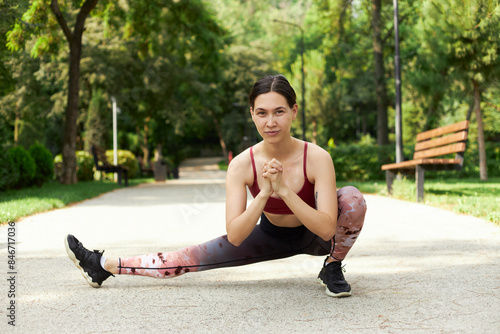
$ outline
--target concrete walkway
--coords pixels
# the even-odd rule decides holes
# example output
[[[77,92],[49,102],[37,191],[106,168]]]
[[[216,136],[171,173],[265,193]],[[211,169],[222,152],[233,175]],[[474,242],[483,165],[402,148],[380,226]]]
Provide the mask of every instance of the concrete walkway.
[[[153,332],[208,333],[447,333],[500,333],[500,227],[482,220],[422,205],[376,196],[366,195],[368,210],[363,232],[345,261],[346,277],[353,287],[353,297],[341,299],[328,298],[316,280],[323,258],[302,255],[286,259],[244,266],[188,274],[169,280],[124,276],[108,279],[100,289],[91,289],[66,254],[63,242],[65,234],[74,233],[89,249],[105,249],[108,256],[129,256],[169,250],[206,241],[225,233],[224,220],[224,171],[182,168],[179,180],[120,189],[73,206],[29,217],[16,224],[16,328],[7,325],[10,304],[7,261],[7,226],[0,226],[0,255],[3,271],[0,295],[0,333],[105,333],[147,331]]]

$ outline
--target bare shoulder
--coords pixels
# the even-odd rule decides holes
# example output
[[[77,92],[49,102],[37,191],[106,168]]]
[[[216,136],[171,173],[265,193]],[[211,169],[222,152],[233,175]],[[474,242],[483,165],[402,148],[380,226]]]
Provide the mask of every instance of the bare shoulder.
[[[333,162],[331,156],[328,151],[315,144],[309,143],[308,142],[307,162],[307,174],[308,178],[312,181],[316,180],[317,177],[322,176],[331,175],[335,173],[334,168]]]
[[[316,161],[320,163],[332,163],[332,159],[329,153],[329,152],[317,145],[312,143],[308,143],[308,162],[310,161],[310,157],[314,159],[310,162]]]
[[[245,184],[250,184],[253,180],[253,172],[251,159],[250,154],[250,148],[245,150],[232,159],[228,167],[227,174],[226,182],[238,183],[242,182]]]

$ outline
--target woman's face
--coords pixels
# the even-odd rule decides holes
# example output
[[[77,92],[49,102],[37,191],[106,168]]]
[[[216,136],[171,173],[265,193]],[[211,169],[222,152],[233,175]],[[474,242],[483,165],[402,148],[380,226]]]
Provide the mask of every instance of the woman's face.
[[[290,108],[285,97],[275,92],[269,92],[258,96],[255,100],[254,107],[250,109],[253,121],[259,133],[264,140],[273,142],[290,135],[290,131],[292,122],[296,117],[297,113],[297,104]]]

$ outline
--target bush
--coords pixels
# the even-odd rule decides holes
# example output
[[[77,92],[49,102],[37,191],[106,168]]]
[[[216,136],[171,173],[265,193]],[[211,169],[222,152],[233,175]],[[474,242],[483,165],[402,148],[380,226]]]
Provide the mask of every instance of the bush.
[[[395,148],[391,145],[382,146],[362,144],[349,144],[330,147],[328,149],[334,163],[337,179],[341,181],[352,181],[383,180],[385,177],[385,172],[381,170],[381,165],[393,162],[395,154]],[[405,156],[411,155],[410,149],[406,147],[404,147]]]
[[[93,158],[91,154],[85,151],[76,151],[77,168],[77,176],[79,181],[92,181],[94,178],[94,162]],[[58,154],[54,159],[54,164],[62,163],[62,154]]]
[[[19,176],[16,182],[13,182],[13,188],[21,188],[30,186],[36,172],[36,166],[35,161],[28,152],[23,147],[19,146],[14,146],[16,147],[11,147],[8,151],[12,161],[14,169],[18,171]]]
[[[78,168],[77,174],[78,180],[83,181],[90,181],[94,180],[94,161],[93,157],[89,152],[83,151],[76,151],[76,157]]]
[[[29,149],[29,153],[34,160],[36,165],[36,169],[33,181],[34,185],[40,186],[47,181],[53,178],[54,171],[54,167],[53,158],[51,152],[41,144],[37,143],[31,145]]]
[[[9,189],[11,187],[18,181],[19,177],[19,171],[14,167],[14,163],[7,149],[2,149],[0,152],[0,191]]]
[[[128,178],[133,179],[131,178],[136,178],[139,171],[139,164],[137,159],[134,154],[130,151],[126,150],[117,150],[118,165],[123,165],[128,167]],[[106,155],[107,159],[110,164],[113,164],[113,150],[107,150]]]

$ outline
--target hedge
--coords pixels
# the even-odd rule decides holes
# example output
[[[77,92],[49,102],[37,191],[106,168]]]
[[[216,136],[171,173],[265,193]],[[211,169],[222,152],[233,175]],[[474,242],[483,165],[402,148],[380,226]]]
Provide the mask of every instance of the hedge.
[[[15,168],[13,160],[8,150],[3,148],[0,152],[0,190],[6,190],[13,186],[19,178],[19,171]]]
[[[47,181],[53,178],[54,170],[53,158],[51,153],[46,147],[39,143],[35,143],[29,147],[29,153],[34,160],[36,165],[36,169],[33,181],[34,185],[40,186]]]
[[[128,167],[128,178],[132,179],[138,177],[139,168],[139,164],[137,159],[135,155],[131,151],[125,150],[117,150],[117,159],[119,165],[123,165]],[[110,164],[113,164],[113,150],[107,150],[106,155],[107,159]]]
[[[85,151],[77,151],[75,152],[77,163],[77,176],[79,181],[92,181],[94,178],[94,163],[93,158],[91,154]],[[62,158],[62,154],[58,154],[54,159],[54,164],[62,163],[63,159]]]
[[[35,161],[31,156],[28,151],[21,146],[16,146],[9,148],[8,152],[12,160],[13,165],[14,169],[18,171],[18,176],[17,180],[12,179],[12,183],[10,186],[14,188],[21,188],[30,186],[35,175],[36,169],[36,165]]]
[[[85,151],[76,151],[77,165],[78,168],[77,173],[79,181],[90,181],[101,178],[100,172],[94,170],[94,160],[91,154]],[[118,164],[124,165],[128,167],[128,178],[136,178],[139,170],[139,165],[135,156],[132,152],[125,150],[117,150],[118,158]],[[113,164],[113,150],[107,150],[106,153],[107,161],[111,164]],[[54,158],[54,163],[62,163],[62,155],[60,154]],[[108,173],[107,178],[111,179],[112,173]]]

